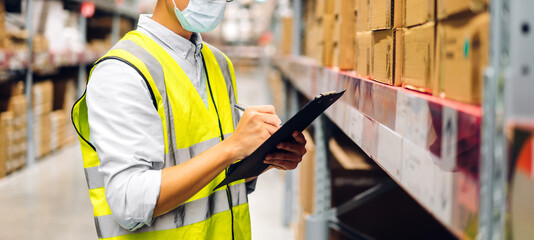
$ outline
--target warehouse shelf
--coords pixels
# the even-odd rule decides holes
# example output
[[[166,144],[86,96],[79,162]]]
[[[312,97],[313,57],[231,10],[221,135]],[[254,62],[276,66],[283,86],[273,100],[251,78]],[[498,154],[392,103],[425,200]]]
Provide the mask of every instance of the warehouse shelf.
[[[473,230],[476,235],[479,202],[479,176],[482,110],[480,106],[459,103],[397,87],[390,86],[356,76],[355,72],[346,72],[331,68],[322,67],[310,58],[291,56],[275,56],[272,61],[293,86],[309,99],[323,92],[346,89],[345,95],[326,112],[327,116],[349,137],[360,147],[417,201],[454,234],[461,238],[466,237],[466,232]]]
[[[3,126],[12,130],[1,132],[11,140],[6,144],[2,144],[4,153],[0,158],[0,178],[22,167],[31,166],[39,159],[66,144],[73,142],[75,134],[68,122],[70,109],[76,98],[82,94],[87,77],[87,67],[92,64],[110,48],[111,44],[119,40],[121,33],[121,17],[136,19],[139,14],[137,10],[138,1],[126,1],[120,6],[116,6],[114,1],[95,1],[95,12],[106,13],[111,13],[112,17],[109,36],[98,36],[89,39],[86,33],[92,34],[87,25],[88,19],[80,14],[72,15],[78,18],[77,34],[79,34],[79,45],[71,46],[66,46],[62,49],[52,49],[42,32],[34,34],[33,19],[37,17],[34,13],[34,1],[28,0],[24,14],[26,24],[17,36],[16,47],[0,49],[0,83],[12,86],[24,82],[23,93],[17,92],[21,96],[11,95],[4,96],[4,105],[11,104],[12,99],[19,98],[17,103],[24,102],[24,106],[12,107],[4,111]],[[80,9],[73,5],[63,5],[63,10],[77,13]],[[61,105],[61,97],[55,98],[53,92],[58,90],[65,98]],[[62,125],[66,127],[63,140],[56,133],[63,129]],[[23,148],[25,161],[20,161],[20,157],[15,158]],[[12,125],[19,122],[25,122],[23,130],[19,125],[16,130]],[[72,2],[83,2],[75,0],[70,0]],[[2,168],[4,160],[6,168]],[[15,120],[21,118],[27,121]],[[50,134],[50,139],[45,138]],[[77,78],[76,83],[72,80]]]
[[[106,52],[96,52],[90,49],[87,49],[82,52],[54,52],[48,51],[36,53],[34,55],[32,67],[32,72],[40,74],[46,74],[56,72],[58,68],[69,67],[75,67],[81,65],[89,65],[95,62],[99,56],[102,56]],[[30,63],[30,55],[28,51],[12,51],[5,49],[0,51],[0,82],[12,79],[16,80],[14,76],[20,75],[27,70]]]
[[[112,13],[117,12],[119,15],[133,19],[137,19],[139,15],[138,8],[135,3],[130,3],[133,1],[124,1],[123,5],[117,6],[117,5],[114,0],[92,0],[92,1],[95,5],[96,10],[104,11],[107,12]],[[80,3],[87,2],[86,0],[69,0]]]

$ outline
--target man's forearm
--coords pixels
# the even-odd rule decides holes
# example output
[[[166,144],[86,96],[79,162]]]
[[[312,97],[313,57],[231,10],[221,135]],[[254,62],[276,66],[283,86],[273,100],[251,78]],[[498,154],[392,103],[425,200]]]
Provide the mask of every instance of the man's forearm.
[[[153,214],[154,218],[174,209],[198,192],[210,182],[235,160],[231,149],[226,142],[222,142],[204,152],[181,164],[171,167],[162,170],[160,192]]]

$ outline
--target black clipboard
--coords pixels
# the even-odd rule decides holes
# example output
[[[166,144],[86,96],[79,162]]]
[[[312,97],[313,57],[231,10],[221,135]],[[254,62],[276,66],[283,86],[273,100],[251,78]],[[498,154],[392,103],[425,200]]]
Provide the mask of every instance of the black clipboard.
[[[232,170],[231,173],[214,189],[217,189],[234,181],[241,179],[253,177],[260,175],[269,165],[263,162],[266,155],[271,152],[278,150],[275,146],[281,142],[293,140],[292,133],[295,131],[302,131],[310,125],[315,119],[335,102],[344,94],[345,90],[338,92],[334,92],[324,93],[317,96],[309,102],[297,113],[278,129],[278,130],[250,155],[244,159],[229,166]]]

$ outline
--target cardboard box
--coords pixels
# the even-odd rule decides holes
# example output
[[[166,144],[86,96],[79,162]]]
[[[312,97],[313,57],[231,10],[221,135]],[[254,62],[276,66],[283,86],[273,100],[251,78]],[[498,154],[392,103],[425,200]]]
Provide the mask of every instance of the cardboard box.
[[[324,40],[323,33],[323,18],[318,18],[314,15],[312,16],[307,16],[306,20],[306,24],[305,39],[304,38],[305,46],[305,51],[304,55],[314,59],[320,63],[323,61],[323,44]]]
[[[355,38],[356,16],[354,10],[354,0],[336,0],[336,13],[338,13],[336,16],[335,30],[334,37],[335,37],[334,44],[334,54],[333,65],[338,68],[342,70],[353,70],[355,63]]]
[[[6,48],[4,39],[8,38],[7,37],[7,34],[5,18],[6,14],[5,9],[5,5],[4,0],[0,1],[0,48]]]
[[[437,0],[437,19],[442,20],[451,16],[464,13],[469,14],[478,13],[486,10],[490,0]]]
[[[433,94],[446,98],[462,102],[474,104],[480,104],[482,96],[482,89],[484,72],[488,64],[489,58],[489,26],[490,14],[485,12],[474,16],[448,20],[438,23],[436,38],[436,73],[437,85]]]
[[[0,113],[0,178],[4,177],[7,173],[8,149],[9,144],[8,141],[8,134],[10,134],[11,128],[11,124],[13,116],[12,112],[4,112]]]
[[[293,24],[293,18],[291,17],[287,17],[287,16],[282,18],[282,24],[283,32],[281,45],[282,47],[282,54],[285,55],[290,55],[292,51],[292,44]]]
[[[359,0],[357,3],[358,6],[357,11],[357,32],[364,32],[369,31],[371,30],[370,21],[370,4],[371,4],[370,0]]]
[[[315,15],[317,19],[322,19],[324,15],[333,15],[335,10],[335,1],[337,0],[316,0],[315,3]]]
[[[435,61],[435,26],[434,22],[428,22],[426,24],[405,29],[403,29],[403,57],[401,82],[403,87],[423,92],[432,93],[432,88],[435,77],[434,71]]]
[[[333,66],[333,55],[335,44],[333,36],[334,34],[335,19],[334,15],[324,15],[322,19],[323,27],[323,38],[324,36],[323,45],[323,65],[329,67]]]
[[[402,26],[402,1],[386,0],[375,0],[371,2],[370,9],[371,9],[370,14],[371,30],[383,30],[397,28]]]
[[[310,214],[314,212],[314,187],[315,157],[315,146],[312,138],[308,131],[303,132],[303,133],[307,141],[306,146],[307,153],[303,157],[301,164],[299,164],[299,192],[300,196],[299,197],[301,209],[303,213]]]
[[[52,111],[53,107],[53,85],[52,81],[48,80],[46,81],[40,82],[33,85],[32,90],[32,103],[33,111],[34,115],[40,115],[48,113]]]
[[[13,112],[9,111],[0,113],[0,177],[4,176],[24,166],[25,162],[25,150],[26,152],[25,143],[25,130],[21,132],[20,130],[16,129],[14,124],[16,120]]]
[[[65,126],[67,122],[66,116],[63,110],[58,110],[54,111],[49,114],[50,120],[50,138],[48,142],[50,145],[50,150],[53,151],[60,148],[64,145],[65,133]]]
[[[366,32],[358,32],[356,39],[356,60],[355,69],[357,74],[362,77],[366,78],[371,75],[372,55],[372,31]]]
[[[34,116],[34,127],[33,131],[34,143],[35,154],[38,159],[46,155],[51,151],[50,146],[51,128],[49,112],[45,114],[39,115]]]
[[[372,43],[373,41],[372,53],[371,78],[377,81],[390,85],[400,86],[401,82],[400,79],[402,67],[402,40],[401,31],[394,29],[390,30],[372,31]]]
[[[64,91],[63,106],[61,107],[64,111],[65,116],[67,123],[65,126],[65,134],[64,145],[69,144],[77,141],[77,134],[72,124],[71,117],[71,110],[73,106],[77,99],[76,98],[77,96],[75,80],[73,79],[69,79],[65,81]]]
[[[417,25],[423,24],[430,21],[434,21],[435,17],[435,0],[403,0],[404,7],[403,5],[404,14],[402,14],[402,23],[404,27],[409,27]]]
[[[22,116],[26,117],[27,113],[27,105],[28,103],[25,95],[18,95],[11,97],[8,102],[8,105],[7,110],[13,112],[14,116],[19,117],[17,116]]]

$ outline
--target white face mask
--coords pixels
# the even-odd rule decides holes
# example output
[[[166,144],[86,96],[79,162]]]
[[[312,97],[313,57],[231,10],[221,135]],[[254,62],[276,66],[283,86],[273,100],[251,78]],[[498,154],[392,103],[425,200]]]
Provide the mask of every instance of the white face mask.
[[[213,30],[220,22],[223,18],[226,4],[226,0],[191,0],[186,8],[182,11],[179,10],[173,0],[175,14],[184,29],[193,32],[207,32]]]

